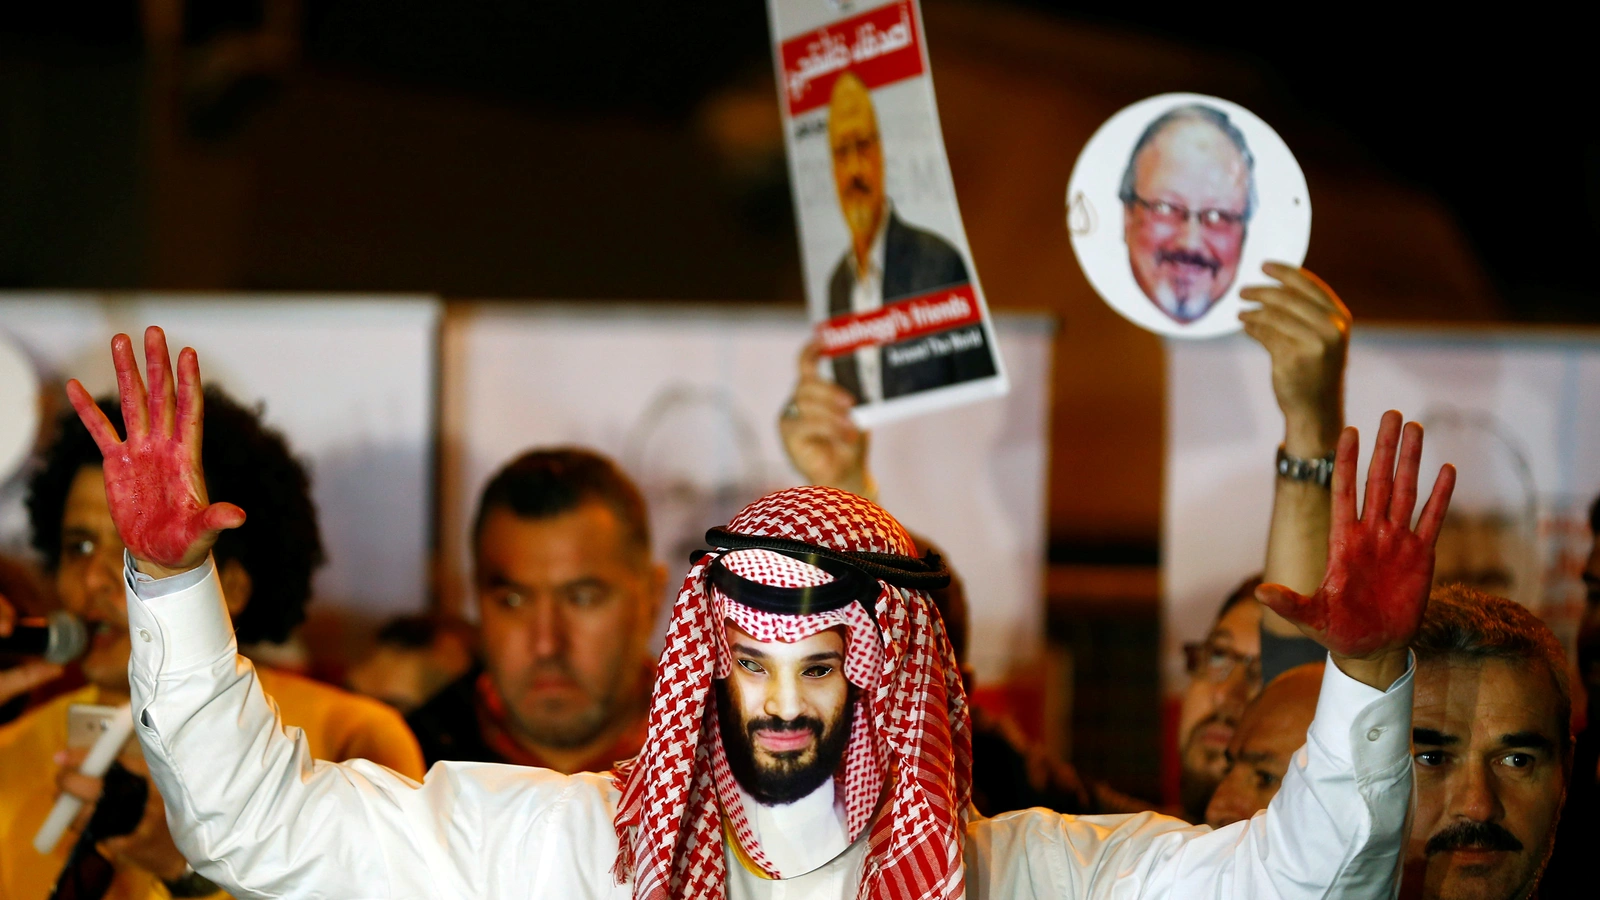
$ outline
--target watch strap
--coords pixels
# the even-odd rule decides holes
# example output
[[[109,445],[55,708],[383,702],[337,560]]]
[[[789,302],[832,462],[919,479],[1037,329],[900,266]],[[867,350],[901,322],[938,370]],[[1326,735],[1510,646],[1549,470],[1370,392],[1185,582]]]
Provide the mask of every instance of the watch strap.
[[[1314,484],[1327,489],[1331,483],[1335,453],[1330,453],[1323,457],[1308,459],[1290,456],[1281,444],[1277,450],[1276,463],[1276,471],[1279,477],[1295,481]]]

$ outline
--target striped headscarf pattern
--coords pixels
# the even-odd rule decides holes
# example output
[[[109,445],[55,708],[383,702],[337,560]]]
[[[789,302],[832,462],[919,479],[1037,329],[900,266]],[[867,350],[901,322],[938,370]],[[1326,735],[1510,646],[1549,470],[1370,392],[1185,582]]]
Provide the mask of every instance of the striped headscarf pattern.
[[[757,611],[723,596],[705,581],[708,564],[726,554],[724,565],[743,578],[778,587],[812,586],[832,580],[826,572],[776,552],[717,548],[695,561],[675,602],[652,698],[647,742],[638,757],[617,767],[619,853],[614,872],[620,881],[632,878],[635,900],[721,900],[725,897],[724,814],[747,856],[768,875],[775,874],[763,856],[737,798],[723,752],[712,691],[714,678],[726,677],[731,665],[724,624],[729,618],[757,639],[796,640],[842,624],[847,628],[845,675],[861,691],[843,768],[846,827],[851,840],[871,826],[858,900],[948,900],[963,895],[962,842],[971,787],[970,721],[958,667],[938,614],[926,592],[897,587],[881,580],[870,610],[859,601],[834,611],[792,616]],[[735,534],[794,540],[836,552],[917,555],[912,538],[886,511],[861,497],[827,487],[800,487],[771,494],[745,508],[726,528]],[[886,786],[882,812],[872,819]]]

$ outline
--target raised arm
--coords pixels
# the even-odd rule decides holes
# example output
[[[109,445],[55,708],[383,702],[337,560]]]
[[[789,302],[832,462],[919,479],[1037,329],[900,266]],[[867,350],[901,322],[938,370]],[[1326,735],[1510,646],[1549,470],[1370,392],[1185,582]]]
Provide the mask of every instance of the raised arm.
[[[120,334],[111,342],[128,436],[121,440],[80,384],[69,382],[69,398],[102,450],[110,510],[136,569],[126,572],[131,643],[130,684],[137,734],[164,805],[173,840],[200,873],[239,896],[409,896],[450,894],[428,887],[450,884],[453,870],[439,848],[457,849],[473,832],[464,820],[449,835],[426,817],[408,817],[404,810],[424,804],[414,783],[365,760],[338,766],[313,760],[298,729],[285,730],[249,662],[237,655],[232,626],[209,553],[220,531],[243,524],[246,513],[230,503],[210,503],[201,467],[202,393],[197,357],[191,348],[180,353],[175,386],[164,335],[155,327],[144,334],[149,390],[138,372],[129,338]]]
[[[197,356],[193,348],[184,348],[179,357],[176,393],[164,332],[153,325],[145,332],[145,353],[149,388],[140,375],[129,336],[118,333],[111,344],[127,438],[123,441],[82,384],[73,378],[65,385],[69,400],[103,454],[105,486],[112,516],[128,552],[141,572],[158,579],[193,570],[205,562],[220,532],[244,524],[245,511],[230,503],[209,503],[201,465],[203,398]]]
[[[1351,322],[1350,312],[1328,285],[1308,271],[1268,262],[1263,270],[1281,284],[1243,288],[1240,297],[1260,303],[1260,307],[1240,314],[1245,333],[1268,350],[1273,390],[1286,427],[1281,450],[1292,460],[1318,461],[1333,455],[1343,423],[1343,380]],[[1264,581],[1308,593],[1317,589],[1326,568],[1332,496],[1326,483],[1280,476],[1275,477],[1273,507],[1265,560]],[[1280,633],[1294,633],[1294,626],[1284,623]]]
[[[1334,477],[1328,574],[1319,591],[1305,597],[1277,584],[1262,588],[1261,597],[1326,648],[1337,665],[1326,670],[1315,716],[1303,749],[1295,754],[1280,790],[1264,812],[1216,831],[1153,815],[1078,819],[1027,812],[976,824],[967,856],[969,886],[977,882],[992,897],[1026,894],[1047,871],[1054,895],[1092,898],[1302,900],[1391,897],[1395,892],[1411,796],[1410,721],[1412,697],[1407,645],[1418,628],[1432,578],[1434,541],[1453,487],[1454,469],[1443,468],[1415,531],[1411,528],[1421,451],[1421,428],[1402,427],[1399,413],[1386,413],[1376,441],[1365,506],[1357,516],[1354,484],[1358,443],[1354,428],[1340,435]],[[1020,875],[1001,864],[1021,854],[1034,863]]]
[[[1383,691],[1408,670],[1409,643],[1418,631],[1432,582],[1435,544],[1455,483],[1455,467],[1443,465],[1414,530],[1411,523],[1416,506],[1423,434],[1419,423],[1402,424],[1401,414],[1391,410],[1382,417],[1368,473],[1364,502],[1358,516],[1355,486],[1359,439],[1355,428],[1346,428],[1340,435],[1332,482],[1332,502],[1327,571],[1319,588],[1308,597],[1282,584],[1263,584],[1256,597],[1327,649],[1336,665],[1348,676]]]

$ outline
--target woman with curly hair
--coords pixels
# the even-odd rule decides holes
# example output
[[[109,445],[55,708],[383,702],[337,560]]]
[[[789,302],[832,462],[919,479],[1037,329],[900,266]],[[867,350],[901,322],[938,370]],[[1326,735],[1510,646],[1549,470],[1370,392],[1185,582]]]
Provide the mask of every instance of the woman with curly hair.
[[[82,866],[85,853],[104,853],[105,863],[97,864],[111,897],[207,896],[217,890],[191,870],[168,834],[160,795],[144,776],[146,770],[135,743],[104,783],[76,773],[81,751],[67,751],[67,711],[75,704],[119,705],[129,701],[128,664],[131,642],[145,635],[130,635],[122,577],[124,546],[113,523],[104,487],[101,453],[76,415],[70,412],[59,421],[57,436],[30,486],[28,505],[35,544],[51,570],[61,604],[89,624],[93,640],[80,665],[87,684],[34,709],[0,730],[0,897],[45,899],[61,877]],[[218,542],[214,551],[226,602],[241,643],[282,642],[304,620],[313,572],[325,560],[308,475],[279,433],[263,425],[260,409],[249,409],[214,387],[205,390],[206,417],[201,450],[208,494],[248,505],[250,520]],[[331,759],[370,758],[412,778],[421,778],[424,769],[418,746],[398,714],[379,702],[261,665],[258,669],[288,724],[302,729],[316,758]],[[96,843],[63,839],[49,856],[41,858],[29,843],[61,790],[89,800],[80,825],[87,823],[99,797],[136,780],[143,783],[143,815],[135,808],[133,832]],[[119,432],[125,431],[121,409],[114,399],[97,404]]]

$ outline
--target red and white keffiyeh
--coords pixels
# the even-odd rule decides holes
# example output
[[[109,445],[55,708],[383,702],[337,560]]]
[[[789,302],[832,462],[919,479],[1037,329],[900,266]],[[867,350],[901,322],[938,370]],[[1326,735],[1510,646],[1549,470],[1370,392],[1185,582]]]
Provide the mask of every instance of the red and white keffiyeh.
[[[927,594],[881,582],[871,611],[858,602],[827,612],[792,616],[759,611],[725,597],[705,582],[706,567],[716,558],[741,578],[778,587],[805,587],[832,581],[827,572],[777,552],[713,550],[694,564],[675,603],[651,703],[648,740],[637,758],[616,768],[622,796],[615,821],[620,848],[615,872],[620,881],[632,876],[635,900],[721,900],[725,897],[724,814],[747,857],[769,876],[776,871],[760,851],[722,748],[711,682],[732,671],[724,623],[730,620],[759,640],[795,641],[840,624],[846,627],[845,676],[861,690],[844,761],[843,789],[847,834],[853,842],[870,824],[866,862],[857,895],[860,900],[948,900],[963,894],[962,843],[971,785],[970,723],[959,671],[938,614]],[[788,539],[841,552],[917,555],[912,539],[886,511],[861,497],[826,487],[801,487],[774,493],[748,506],[727,527],[735,534]],[[882,813],[872,820],[886,783],[889,792]]]

